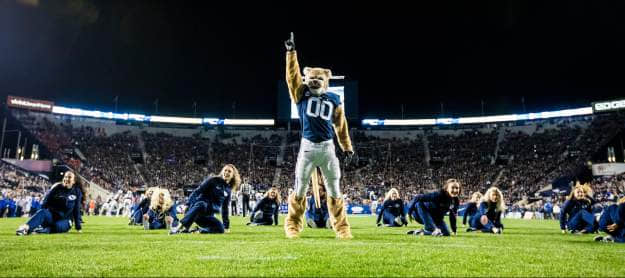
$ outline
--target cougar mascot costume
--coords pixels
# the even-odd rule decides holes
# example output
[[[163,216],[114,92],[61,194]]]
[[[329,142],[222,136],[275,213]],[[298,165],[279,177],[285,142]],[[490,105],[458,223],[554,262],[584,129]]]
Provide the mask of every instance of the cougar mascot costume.
[[[327,91],[331,73],[330,69],[304,67],[304,79],[301,75],[296,53],[293,32],[290,39],[284,42],[287,50],[286,59],[286,79],[291,99],[297,106],[300,120],[302,137],[295,172],[296,178],[294,191],[288,198],[288,214],[285,221],[285,233],[287,238],[297,238],[304,227],[304,215],[306,208],[305,199],[311,177],[313,178],[313,193],[318,201],[318,181],[323,177],[327,192],[327,204],[333,228],[338,239],[352,239],[351,230],[346,215],[343,197],[340,191],[339,183],[340,179],[340,165],[335,153],[335,148],[333,140],[335,132],[340,146],[350,160],[354,154],[342,103],[339,96]],[[318,167],[321,171],[322,177],[312,172]]]

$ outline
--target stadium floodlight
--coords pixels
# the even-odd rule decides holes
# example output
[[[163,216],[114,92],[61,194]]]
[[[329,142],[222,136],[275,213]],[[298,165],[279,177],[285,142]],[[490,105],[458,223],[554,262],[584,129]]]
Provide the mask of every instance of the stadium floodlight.
[[[266,126],[270,126],[274,125],[274,120],[272,119],[224,119],[223,121],[224,125],[239,125],[258,126],[262,125]]]
[[[177,117],[162,116],[149,116],[149,121],[151,122],[166,123],[187,124],[201,125],[202,123],[202,119],[200,118]]]
[[[536,113],[499,115],[479,117],[444,118],[430,119],[413,119],[399,120],[377,119],[366,119],[362,120],[362,125],[367,126],[416,126],[439,125],[462,124],[480,124],[500,122],[508,122],[524,120],[528,120],[545,119],[559,117],[565,117],[589,115],[593,114],[593,107],[584,107],[582,108],[570,109],[555,111],[549,111]]]
[[[128,118],[129,120],[140,121],[144,121],[146,120],[146,116],[145,115],[137,114],[128,114]]]
[[[74,108],[68,108],[60,106],[54,106],[52,109],[52,113],[77,116],[81,116],[84,114],[83,113],[82,109]]]
[[[202,120],[202,124],[217,125],[223,125],[223,119],[213,118],[203,118]]]
[[[52,113],[84,117],[102,118],[120,120],[126,120],[144,122],[164,123],[181,124],[200,125],[204,124],[215,125],[264,126],[273,126],[275,123],[274,119],[230,119],[208,118],[201,118],[179,117],[166,116],[135,114],[104,112],[93,110],[85,110],[77,108],[71,108],[59,106],[54,106],[52,109]]]

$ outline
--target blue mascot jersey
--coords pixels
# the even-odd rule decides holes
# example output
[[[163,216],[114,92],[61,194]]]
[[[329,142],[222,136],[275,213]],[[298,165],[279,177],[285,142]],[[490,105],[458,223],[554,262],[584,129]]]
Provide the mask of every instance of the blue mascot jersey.
[[[328,92],[319,96],[315,96],[306,88],[302,97],[297,105],[303,137],[315,143],[334,139],[334,130],[333,126],[334,110],[341,105],[340,97],[336,94]]]

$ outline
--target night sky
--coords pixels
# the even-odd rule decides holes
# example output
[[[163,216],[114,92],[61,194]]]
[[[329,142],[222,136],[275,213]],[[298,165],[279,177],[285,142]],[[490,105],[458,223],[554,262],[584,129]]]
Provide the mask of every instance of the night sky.
[[[277,85],[284,76],[284,41],[293,30],[301,65],[329,67],[336,74],[359,82],[360,116],[399,118],[404,104],[404,117],[439,117],[442,101],[446,116],[481,115],[481,100],[485,101],[485,114],[514,113],[523,112],[520,98],[524,97],[526,110],[530,112],[587,106],[592,101],[625,97],[625,1],[504,1],[431,4],[397,4],[385,6],[378,1],[363,5],[363,1],[335,6],[324,4],[294,6],[236,3],[226,7],[203,1],[204,5],[189,4],[184,1],[82,1],[76,0],[42,1],[36,6],[21,3],[37,0],[0,0],[0,95],[10,94],[54,101],[59,104],[113,111],[113,97],[119,96],[119,111],[154,114],[154,100],[159,98],[159,114],[189,115],[193,113],[192,103],[197,100],[199,114],[204,116],[275,117]]]

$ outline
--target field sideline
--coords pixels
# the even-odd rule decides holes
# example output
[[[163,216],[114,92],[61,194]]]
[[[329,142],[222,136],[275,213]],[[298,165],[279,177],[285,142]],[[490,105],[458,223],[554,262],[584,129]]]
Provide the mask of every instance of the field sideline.
[[[282,226],[260,227],[249,227],[244,224],[248,219],[233,216],[231,234],[209,235],[187,234],[169,236],[165,230],[144,231],[138,226],[128,227],[126,218],[85,217],[84,231],[81,235],[72,230],[69,234],[41,235],[22,237],[15,236],[15,228],[27,219],[0,219],[0,276],[245,276],[508,276],[625,276],[625,244],[609,244],[592,242],[593,235],[561,235],[557,221],[550,220],[503,220],[506,227],[503,235],[467,233],[460,226],[458,236],[450,238],[415,237],[405,235],[406,231],[418,227],[413,223],[407,228],[377,228],[373,217],[350,217],[355,238],[349,242],[336,240],[332,231],[305,229],[300,239],[288,240],[284,238]]]

